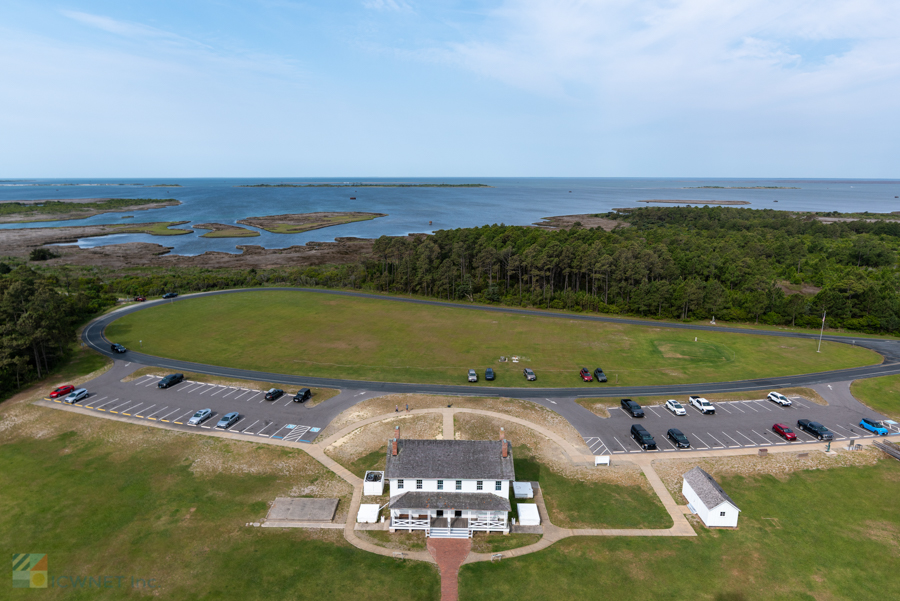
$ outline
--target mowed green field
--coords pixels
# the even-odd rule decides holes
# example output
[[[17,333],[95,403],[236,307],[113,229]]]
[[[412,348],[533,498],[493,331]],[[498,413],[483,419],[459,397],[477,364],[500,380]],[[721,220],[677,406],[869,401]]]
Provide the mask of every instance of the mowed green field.
[[[872,409],[895,420],[900,421],[900,376],[896,375],[854,381],[851,386],[851,393],[858,399]]]
[[[492,563],[467,564],[460,569],[460,599],[471,601],[504,599],[529,600],[612,599],[624,601],[642,601],[662,599],[707,601],[806,600],[883,600],[900,598],[898,538],[900,534],[900,462],[886,458],[873,466],[801,471],[784,478],[769,476],[723,478],[720,483],[741,509],[738,530],[709,530],[697,525],[697,538],[639,537],[569,538],[537,553]]]
[[[468,368],[479,370],[479,385],[553,387],[580,386],[597,392],[611,385],[674,384],[738,380],[823,371],[880,363],[881,357],[871,351],[839,343],[822,343],[822,353],[816,353],[816,341],[760,336],[677,330],[658,326],[635,326],[545,317],[528,316],[292,291],[254,291],[183,299],[130,314],[109,325],[105,333],[110,340],[154,355],[209,364],[289,374],[363,380],[465,384]],[[577,371],[582,367],[602,367],[610,378],[610,384],[582,383]],[[538,381],[527,383],[522,375],[523,366],[536,370]],[[482,379],[486,367],[493,367],[498,377],[492,383]],[[500,357],[520,356],[520,363],[500,362]]]

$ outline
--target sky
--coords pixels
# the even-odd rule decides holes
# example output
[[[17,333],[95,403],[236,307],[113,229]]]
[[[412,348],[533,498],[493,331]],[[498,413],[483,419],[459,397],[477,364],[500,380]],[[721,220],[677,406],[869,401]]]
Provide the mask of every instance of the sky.
[[[0,5],[0,178],[75,177],[767,177],[900,178],[900,3],[895,0],[605,0],[582,2],[562,0],[430,1],[404,0],[308,1],[283,0],[79,1],[5,0]]]

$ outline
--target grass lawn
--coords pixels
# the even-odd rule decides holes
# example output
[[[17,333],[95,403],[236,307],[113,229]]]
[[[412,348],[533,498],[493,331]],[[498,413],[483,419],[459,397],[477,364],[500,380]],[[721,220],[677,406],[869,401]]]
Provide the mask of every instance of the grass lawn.
[[[895,420],[900,421],[900,376],[896,375],[857,380],[851,384],[851,393],[859,400],[872,409]]]
[[[302,452],[249,443],[210,441],[203,437],[159,432],[128,424],[100,424],[97,434],[72,431],[45,437],[11,437],[8,429],[0,446],[0,546],[11,552],[48,553],[50,581],[63,577],[124,576],[122,589],[51,588],[39,594],[44,599],[131,599],[136,594],[154,594],[163,599],[398,599],[437,600],[440,579],[433,567],[422,563],[400,562],[349,547],[338,531],[279,530],[245,527],[245,523],[265,517],[268,502],[296,485],[307,486],[332,476]],[[210,462],[236,455],[241,456],[240,472],[209,469]],[[156,591],[133,591],[128,585],[130,578],[155,579]],[[11,589],[7,583],[3,599],[32,599],[34,591]],[[64,415],[98,427],[90,417]],[[268,473],[254,469],[255,465],[278,466]],[[153,438],[145,445],[132,444],[141,437]],[[294,465],[297,469],[279,474],[278,470]],[[56,412],[31,406],[28,411]]]
[[[602,590],[602,598],[622,600],[674,599],[719,601],[877,599],[900,598],[898,537],[900,532],[900,463],[888,458],[873,466],[804,471],[779,480],[773,476],[725,478],[721,483],[742,510],[738,530],[709,531],[699,526],[697,538],[600,538],[568,539],[538,553],[499,562],[467,565],[460,570],[460,598],[467,600],[595,599]]]
[[[211,230],[199,236],[203,238],[228,238],[257,237],[261,235],[257,230],[251,230],[247,228],[225,224],[200,224],[191,226],[194,229],[202,229]]]
[[[657,496],[638,486],[624,486],[606,483],[573,480],[556,473],[533,459],[529,448],[522,445],[513,448],[514,463],[517,481],[536,481],[540,483],[551,521],[556,526],[571,528],[669,528],[674,524]]]
[[[408,304],[388,300],[358,299],[312,293],[263,290],[182,300],[125,316],[108,327],[107,336],[135,349],[143,339],[143,351],[155,355],[231,367],[313,376],[366,380],[466,384],[466,369],[475,368],[481,375],[479,386],[581,386],[590,391],[604,390],[613,385],[667,384],[724,381],[805,373],[879,363],[882,357],[870,351],[845,344],[823,342],[822,353],[816,354],[816,341],[747,335],[680,331],[662,327],[632,326]],[[602,366],[611,384],[581,383],[578,368]],[[525,365],[534,369],[539,380],[529,385],[520,374]],[[497,376],[495,382],[485,382],[482,371],[493,366]],[[521,363],[499,362],[500,356],[522,356]]]

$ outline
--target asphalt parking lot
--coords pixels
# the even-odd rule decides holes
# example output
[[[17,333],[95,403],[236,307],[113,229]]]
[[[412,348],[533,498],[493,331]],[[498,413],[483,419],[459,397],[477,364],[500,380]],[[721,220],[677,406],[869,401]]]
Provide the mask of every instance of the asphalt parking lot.
[[[585,442],[594,455],[606,455],[632,453],[653,453],[777,446],[819,441],[815,437],[797,428],[797,420],[805,418],[823,423],[834,435],[834,445],[845,441],[878,437],[858,426],[861,417],[875,417],[874,412],[864,413],[840,406],[822,406],[800,397],[790,397],[793,403],[791,407],[783,407],[767,400],[715,402],[716,415],[705,415],[689,405],[686,398],[675,398],[687,409],[687,416],[676,416],[661,405],[644,405],[645,418],[634,418],[619,407],[610,409],[610,418],[603,420],[595,436],[584,436]],[[645,451],[629,436],[632,423],[639,423],[649,431],[656,441],[657,449]],[[665,436],[668,428],[676,428],[682,431],[691,443],[691,449],[679,449]],[[771,430],[775,423],[782,423],[791,428],[797,436],[797,440],[790,443]],[[895,425],[892,434],[900,432]]]

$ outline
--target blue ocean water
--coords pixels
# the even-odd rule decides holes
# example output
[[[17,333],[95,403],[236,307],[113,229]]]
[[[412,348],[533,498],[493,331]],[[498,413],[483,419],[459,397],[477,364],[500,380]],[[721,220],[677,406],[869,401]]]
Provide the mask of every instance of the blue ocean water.
[[[173,254],[194,255],[208,251],[237,252],[236,244],[251,244],[271,248],[283,248],[312,241],[333,241],[337,236],[370,238],[494,224],[530,225],[545,216],[606,212],[614,208],[648,206],[639,200],[662,199],[680,200],[687,204],[702,200],[749,200],[748,208],[769,208],[785,210],[889,213],[900,209],[900,180],[863,180],[638,178],[410,178],[148,179],[88,180],[0,180],[0,201],[110,197],[125,198],[177,198],[183,205],[147,211],[134,211],[132,219],[123,219],[119,212],[78,220],[24,224],[3,224],[0,229],[159,221],[175,221],[233,223],[244,217],[323,211],[359,211],[387,213],[388,217],[291,235],[273,234],[263,231],[259,237],[239,239],[200,239],[202,232],[164,238],[141,234],[126,234],[82,239],[79,246],[90,247],[134,241],[154,242],[173,248]],[[393,182],[428,183],[484,183],[491,188],[244,188],[238,185],[264,183],[362,183]],[[797,187],[797,189],[724,189],[753,186]],[[153,184],[180,184],[174,188],[154,188]],[[724,186],[713,190],[702,186]]]

